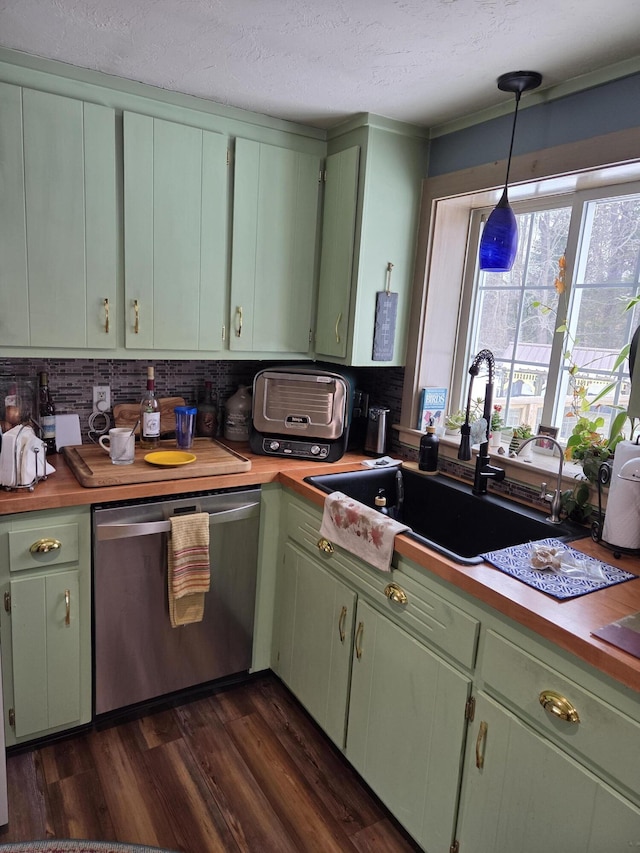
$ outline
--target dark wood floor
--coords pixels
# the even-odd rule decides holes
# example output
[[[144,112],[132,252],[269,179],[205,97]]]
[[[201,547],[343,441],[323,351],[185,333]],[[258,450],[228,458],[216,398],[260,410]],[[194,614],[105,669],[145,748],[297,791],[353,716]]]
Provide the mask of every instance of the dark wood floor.
[[[146,844],[191,853],[248,851],[252,853],[288,853],[348,851],[400,853],[419,849],[395,823],[342,757],[274,675],[264,675],[206,698],[99,731],[91,731],[33,751],[10,756],[8,761],[9,825],[0,835],[0,843],[47,838],[84,838]]]

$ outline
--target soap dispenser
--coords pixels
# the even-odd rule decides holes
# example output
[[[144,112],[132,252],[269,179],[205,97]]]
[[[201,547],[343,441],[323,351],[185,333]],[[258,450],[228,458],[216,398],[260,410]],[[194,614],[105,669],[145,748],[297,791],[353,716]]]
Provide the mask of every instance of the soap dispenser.
[[[437,473],[438,465],[439,440],[436,434],[436,429],[431,420],[426,432],[422,437],[420,442],[419,459],[419,470],[423,471],[429,474]]]

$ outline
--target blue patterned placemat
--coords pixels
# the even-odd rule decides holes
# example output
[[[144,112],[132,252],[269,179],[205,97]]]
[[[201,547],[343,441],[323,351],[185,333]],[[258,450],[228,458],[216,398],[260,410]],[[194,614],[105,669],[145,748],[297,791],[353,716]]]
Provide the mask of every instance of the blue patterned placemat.
[[[550,538],[522,544],[483,554],[484,559],[502,571],[535,588],[560,600],[567,600],[635,578],[636,575],[600,561],[595,558],[571,548],[556,538]],[[599,566],[604,576],[603,579],[578,578],[550,569],[539,570],[531,567],[530,560],[533,547],[541,545],[561,549],[568,552],[574,557]]]

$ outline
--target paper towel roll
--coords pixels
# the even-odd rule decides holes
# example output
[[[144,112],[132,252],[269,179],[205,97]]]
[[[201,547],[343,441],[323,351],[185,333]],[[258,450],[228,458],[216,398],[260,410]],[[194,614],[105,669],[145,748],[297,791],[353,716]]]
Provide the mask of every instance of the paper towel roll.
[[[616,446],[602,536],[605,542],[611,545],[631,549],[640,548],[640,482],[621,479],[619,473],[623,465],[630,460],[640,458],[640,446],[630,441],[622,441]]]

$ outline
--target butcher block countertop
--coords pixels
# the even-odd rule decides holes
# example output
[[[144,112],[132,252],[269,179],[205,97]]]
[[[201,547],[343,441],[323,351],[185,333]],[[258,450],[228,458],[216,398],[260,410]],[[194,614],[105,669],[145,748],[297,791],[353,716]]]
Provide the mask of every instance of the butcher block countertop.
[[[640,659],[592,636],[590,632],[623,617],[640,611],[640,577],[632,580],[567,601],[557,601],[486,564],[460,565],[401,534],[396,539],[395,549],[398,553],[420,565],[427,571],[581,659],[628,688],[640,692]],[[61,454],[50,458],[57,472],[36,486],[35,491],[0,491],[0,515],[65,507],[179,494],[223,488],[280,483],[321,507],[325,496],[303,480],[310,474],[355,470],[361,468],[362,454],[348,453],[337,463],[310,463],[304,460],[282,459],[254,455],[246,444],[228,443],[229,448],[251,462],[249,470],[225,474],[90,488],[81,486]],[[615,558],[611,551],[595,544],[588,535],[571,545],[606,562],[640,575],[640,559],[636,557]]]

